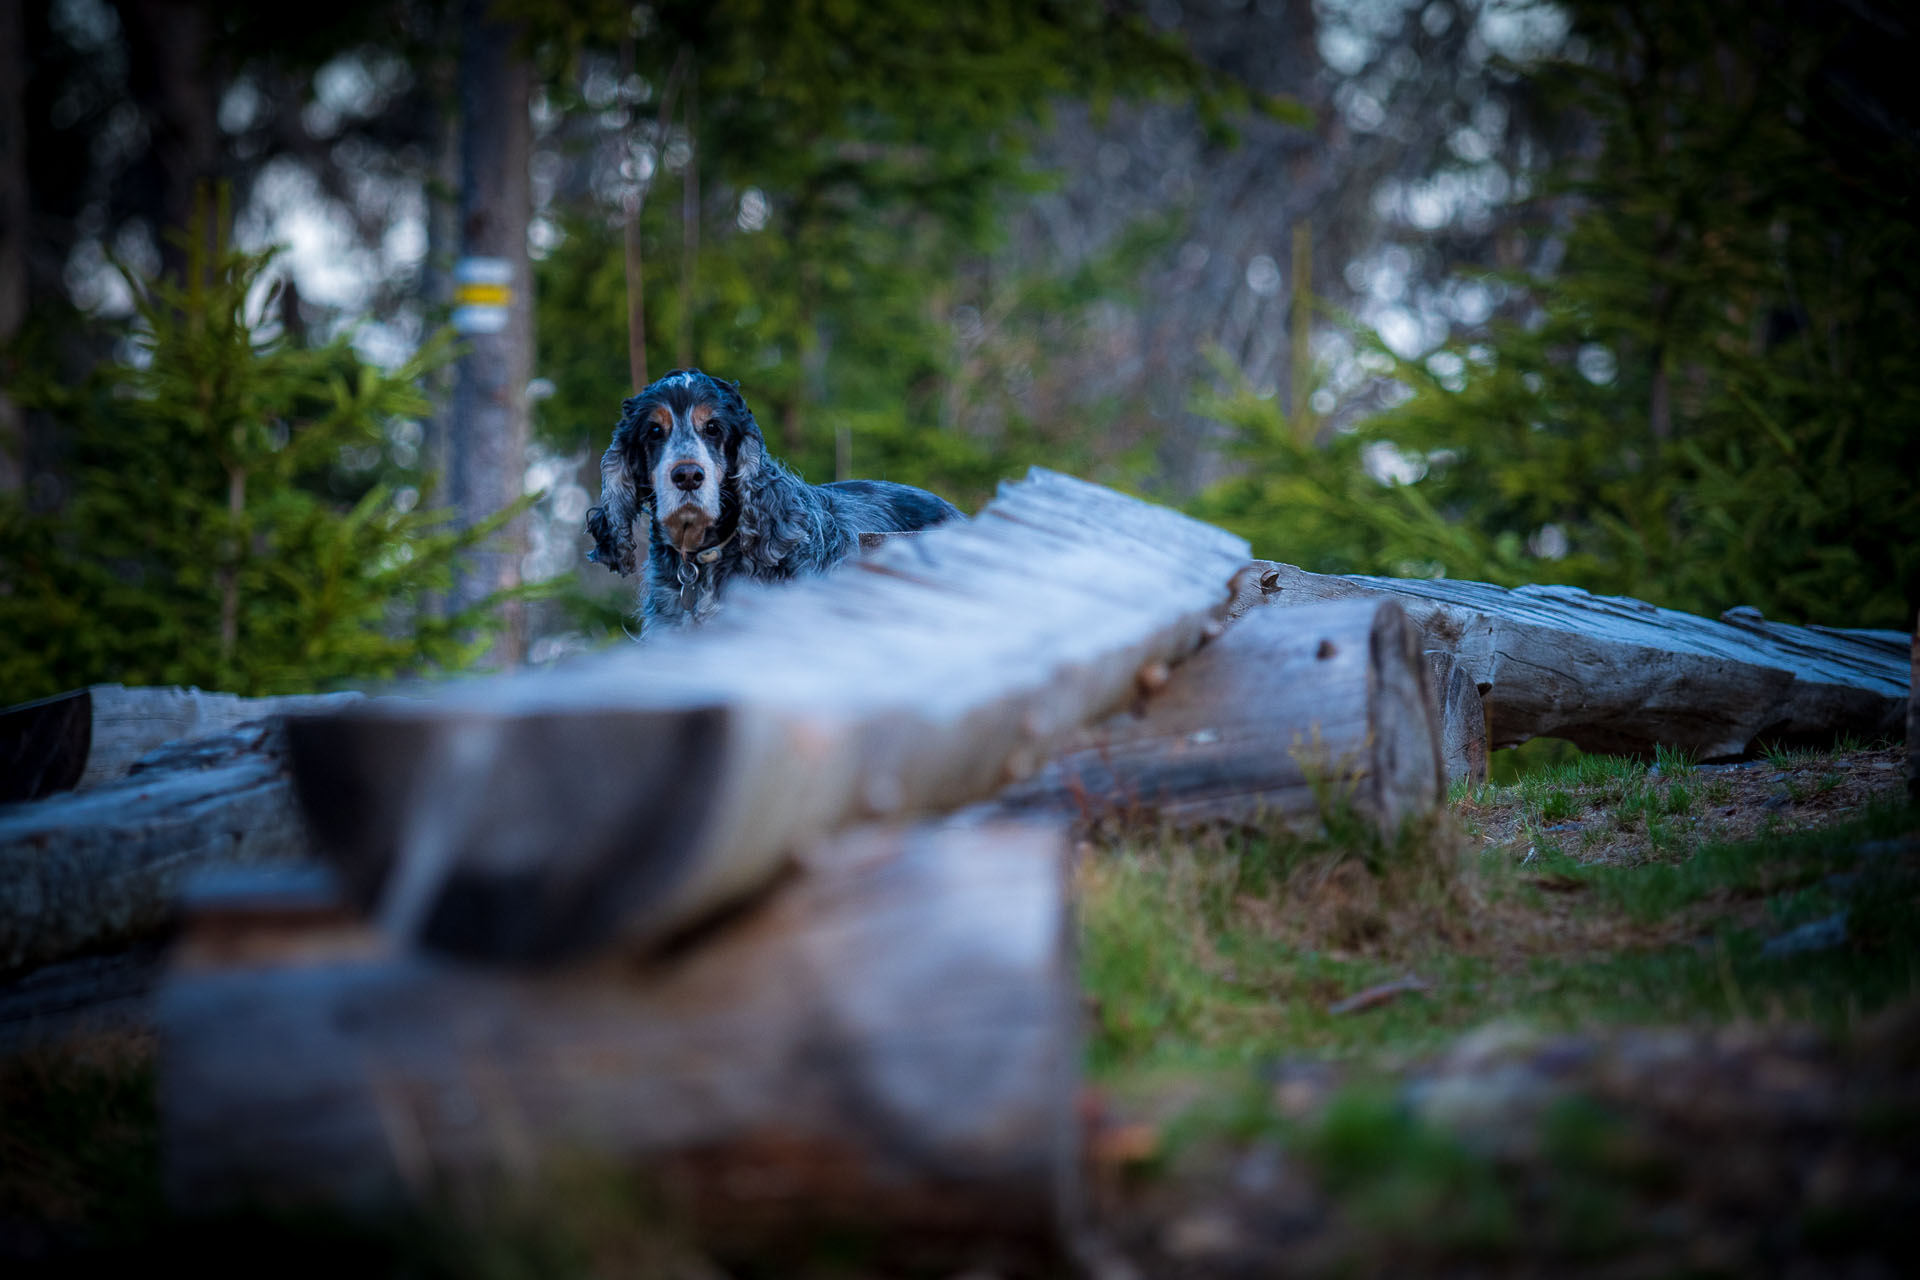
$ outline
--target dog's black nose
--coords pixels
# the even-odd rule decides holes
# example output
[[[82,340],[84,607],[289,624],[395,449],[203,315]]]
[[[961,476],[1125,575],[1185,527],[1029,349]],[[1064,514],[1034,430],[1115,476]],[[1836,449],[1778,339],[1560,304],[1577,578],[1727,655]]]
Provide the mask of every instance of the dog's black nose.
[[[679,463],[671,469],[670,477],[675,486],[681,490],[690,492],[699,488],[704,481],[705,475],[704,471],[699,465],[691,463]]]

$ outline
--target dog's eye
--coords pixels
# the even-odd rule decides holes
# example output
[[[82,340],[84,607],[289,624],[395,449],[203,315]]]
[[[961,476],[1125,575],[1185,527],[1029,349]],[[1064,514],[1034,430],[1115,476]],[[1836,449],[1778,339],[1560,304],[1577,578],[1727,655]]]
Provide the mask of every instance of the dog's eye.
[[[649,425],[646,437],[650,440],[659,440],[664,434],[664,430],[657,422]]]
[[[703,436],[711,440],[716,440],[720,438],[721,432],[721,426],[716,422],[710,421],[702,427]]]

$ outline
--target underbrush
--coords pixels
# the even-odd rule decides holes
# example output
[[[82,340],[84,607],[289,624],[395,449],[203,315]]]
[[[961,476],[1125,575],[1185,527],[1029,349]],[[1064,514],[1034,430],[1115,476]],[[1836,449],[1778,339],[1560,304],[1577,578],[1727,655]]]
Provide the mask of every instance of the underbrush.
[[[1881,800],[1821,813],[1824,825],[1786,831],[1778,816],[1746,839],[1717,838],[1707,826],[1688,826],[1662,849],[1659,823],[1707,808],[1722,785],[1779,787],[1778,775],[1739,780],[1694,770],[1689,760],[1664,754],[1651,763],[1587,755],[1503,787],[1479,787],[1459,796],[1442,819],[1383,843],[1345,815],[1331,814],[1313,832],[1222,830],[1198,839],[1135,835],[1089,852],[1079,868],[1083,977],[1092,1010],[1091,1067],[1103,1079],[1138,1070],[1254,1062],[1291,1055],[1335,1058],[1419,1054],[1494,1016],[1565,1029],[1611,1022],[1788,1018],[1838,1030],[1887,1003],[1920,993],[1920,817],[1881,785]],[[1551,839],[1574,812],[1596,825],[1639,824],[1648,857],[1582,860],[1578,839]],[[1877,763],[1828,753],[1800,758],[1797,767],[1822,773],[1864,768],[1878,781]]]

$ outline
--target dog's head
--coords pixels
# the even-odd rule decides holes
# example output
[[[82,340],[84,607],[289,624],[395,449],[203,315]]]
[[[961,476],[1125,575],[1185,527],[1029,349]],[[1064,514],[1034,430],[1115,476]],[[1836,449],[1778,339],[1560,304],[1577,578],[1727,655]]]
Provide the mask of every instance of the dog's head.
[[[601,464],[603,484],[601,503],[587,512],[587,530],[597,544],[588,557],[622,575],[636,571],[638,554],[632,524],[643,511],[649,513],[667,540],[686,554],[700,547],[710,531],[738,516],[741,490],[757,473],[765,453],[761,430],[735,385],[694,370],[675,370],[628,399]]]

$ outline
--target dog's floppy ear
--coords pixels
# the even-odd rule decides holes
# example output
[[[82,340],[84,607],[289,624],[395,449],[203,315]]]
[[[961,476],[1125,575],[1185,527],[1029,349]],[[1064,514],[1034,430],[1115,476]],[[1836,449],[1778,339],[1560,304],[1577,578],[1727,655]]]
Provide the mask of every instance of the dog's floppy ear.
[[[603,487],[600,504],[586,512],[586,531],[596,544],[587,559],[603,564],[622,577],[638,571],[634,522],[653,495],[643,476],[637,474],[636,459],[630,452],[636,398],[627,402],[627,413],[616,428],[611,446],[603,455],[601,466]]]
[[[732,476],[742,489],[751,492],[759,486],[762,465],[767,459],[765,443],[756,419],[741,393],[737,381],[714,379],[717,389],[741,429]]]

